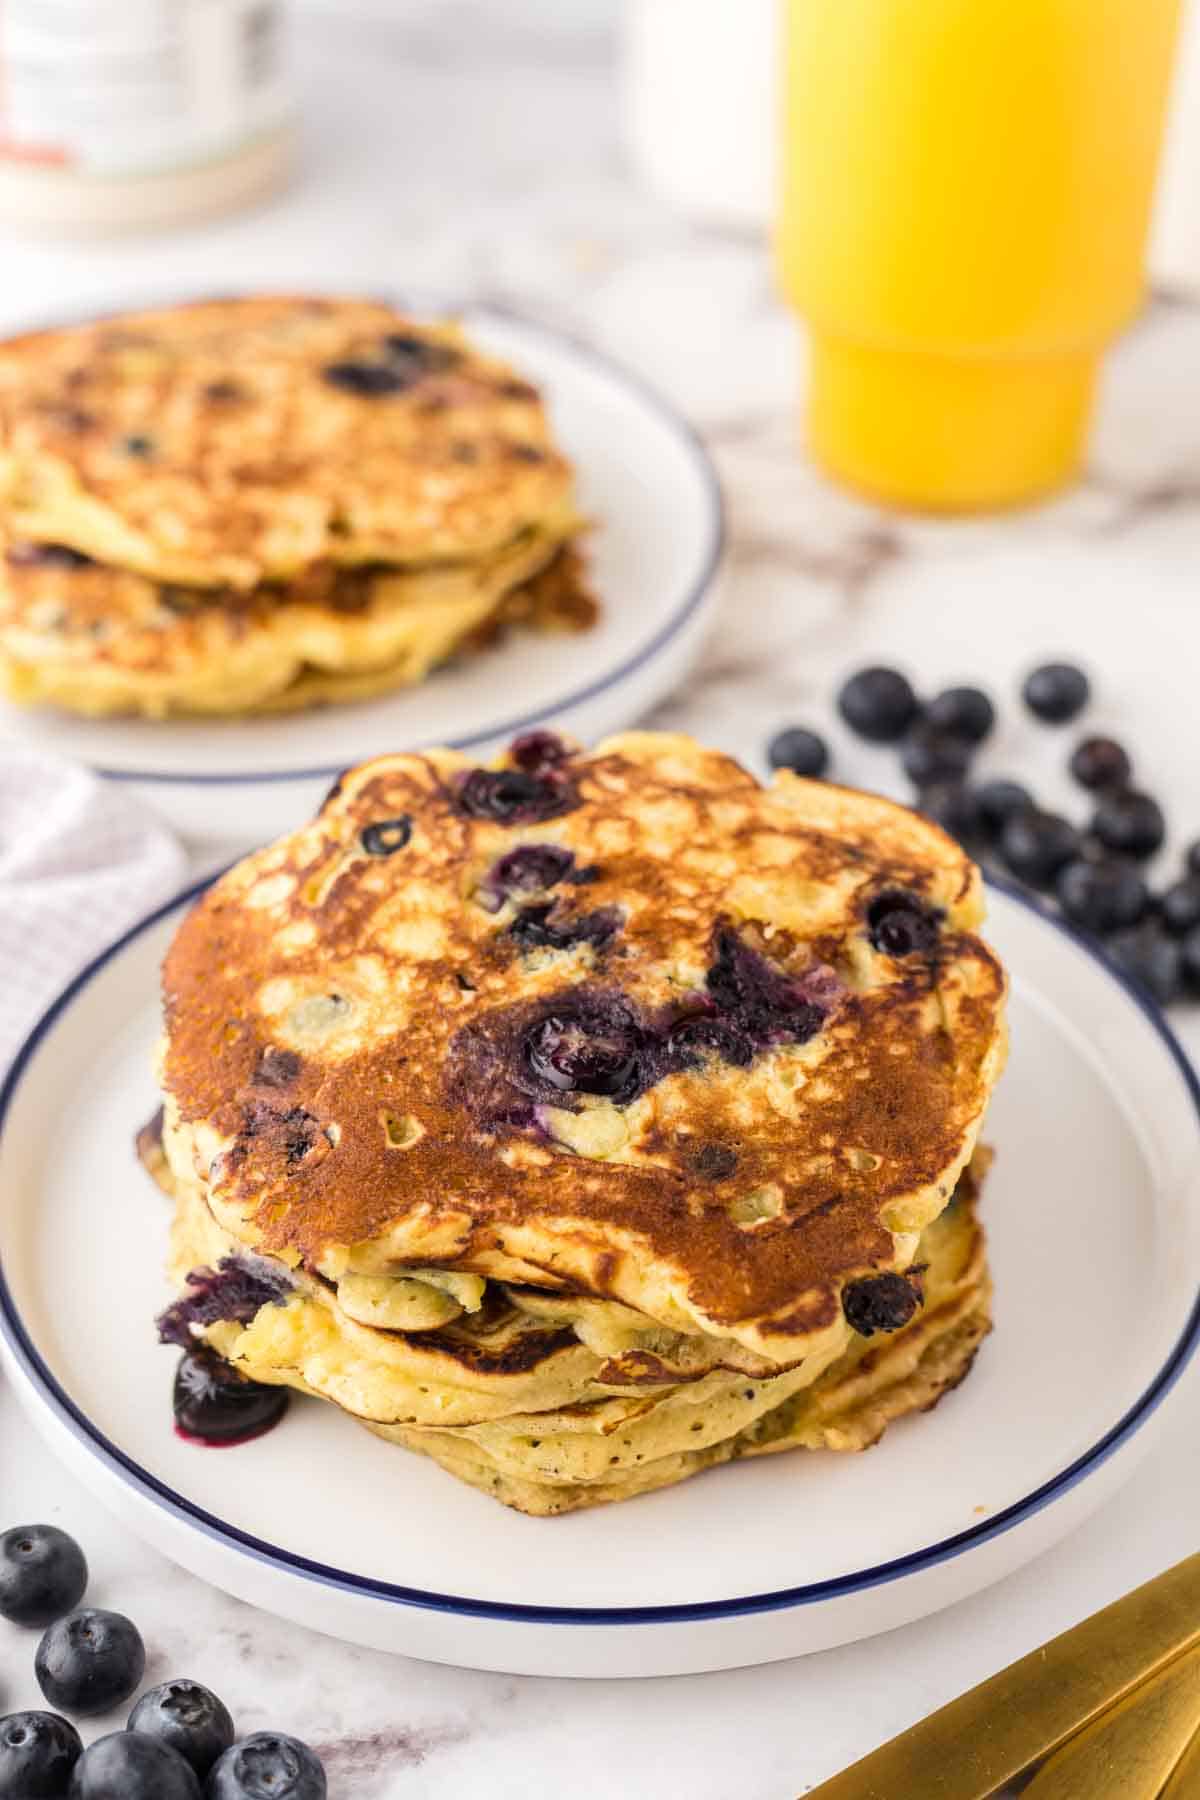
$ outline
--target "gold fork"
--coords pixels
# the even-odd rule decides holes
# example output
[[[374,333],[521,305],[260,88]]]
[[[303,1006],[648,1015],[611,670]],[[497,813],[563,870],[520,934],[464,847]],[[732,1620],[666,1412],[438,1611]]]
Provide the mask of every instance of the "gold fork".
[[[1035,1770],[1021,1790],[1022,1800],[1200,1800],[1200,1554],[1190,1557],[976,1687],[808,1794],[807,1800],[986,1800]]]

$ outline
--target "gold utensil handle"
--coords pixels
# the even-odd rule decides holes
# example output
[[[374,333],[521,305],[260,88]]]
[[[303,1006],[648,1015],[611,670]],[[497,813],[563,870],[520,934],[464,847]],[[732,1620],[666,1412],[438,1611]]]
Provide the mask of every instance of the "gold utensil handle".
[[[1161,1672],[1142,1683],[1070,1739],[1041,1766],[1031,1783],[1023,1789],[1022,1800],[1158,1800],[1180,1764],[1200,1725],[1200,1651],[1191,1651],[1169,1663]]]
[[[985,1800],[1052,1752],[1178,1658],[1200,1647],[1200,1555],[1194,1555],[1015,1663],[809,1793],[806,1800]],[[1130,1800],[1142,1790],[1099,1786],[1077,1790],[1092,1800]],[[1181,1668],[1178,1682],[1163,1689],[1162,1705],[1173,1716],[1190,1679]],[[1195,1800],[1200,1791],[1176,1786],[1170,1800]],[[1059,1789],[1046,1788],[1037,1800],[1058,1799]]]

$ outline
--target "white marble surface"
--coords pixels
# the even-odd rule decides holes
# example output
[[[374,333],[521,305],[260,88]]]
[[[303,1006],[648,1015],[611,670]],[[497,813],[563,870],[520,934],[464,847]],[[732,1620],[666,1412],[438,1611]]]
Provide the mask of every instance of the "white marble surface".
[[[0,323],[148,288],[229,289],[250,283],[430,286],[495,298],[578,331],[647,373],[699,424],[717,456],[729,496],[734,547],[727,605],[704,666],[657,722],[683,725],[754,760],[769,728],[790,719],[829,720],[827,696],[836,674],[869,652],[899,656],[924,682],[979,673],[1010,698],[1016,671],[1043,652],[1078,652],[1097,677],[1096,719],[1119,727],[1136,747],[1146,779],[1173,807],[1180,836],[1200,835],[1200,799],[1193,780],[1200,615],[1200,310],[1156,306],[1114,358],[1087,481],[1061,502],[1015,518],[960,524],[894,519],[829,490],[803,463],[795,447],[799,360],[792,323],[773,303],[767,262],[758,244],[690,229],[640,195],[623,168],[603,9],[589,4],[571,30],[548,4],[444,0],[437,6],[367,7],[354,27],[336,7],[305,14],[301,42],[309,96],[305,174],[291,195],[256,214],[177,238],[78,251],[4,243]],[[763,1670],[649,1683],[568,1684],[461,1672],[373,1655],[283,1625],[183,1575],[119,1533],[34,1442],[0,1385],[0,1520],[48,1516],[78,1531],[93,1558],[95,1599],[128,1610],[146,1629],[153,1680],[180,1671],[212,1681],[249,1729],[271,1723],[307,1734],[327,1755],[333,1800],[497,1800],[570,1791],[574,1799],[786,1800],[976,1680],[1197,1546],[1194,1498],[1200,1478],[1194,1379],[1162,1445],[1117,1500],[1070,1542],[1013,1579],[940,1617],[862,1645]],[[1061,738],[1022,725],[1013,707],[989,763],[1036,776],[1046,792],[1066,801]],[[0,1624],[0,1709],[33,1703],[30,1641]],[[839,770],[848,778],[888,786],[891,764],[835,735]],[[1200,1027],[1184,1015],[1184,1036],[1200,1050]]]

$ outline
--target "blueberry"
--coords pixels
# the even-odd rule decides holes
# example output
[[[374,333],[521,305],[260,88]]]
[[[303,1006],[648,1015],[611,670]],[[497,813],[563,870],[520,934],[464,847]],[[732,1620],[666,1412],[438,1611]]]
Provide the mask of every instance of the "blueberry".
[[[1164,934],[1153,920],[1119,934],[1108,940],[1108,950],[1120,967],[1160,1005],[1167,1006],[1178,998],[1184,977],[1184,948],[1190,940],[1184,940],[1184,944]]]
[[[221,1321],[249,1324],[264,1304],[285,1304],[292,1290],[290,1279],[278,1266],[259,1259],[250,1261],[238,1256],[222,1256],[215,1271],[204,1266],[187,1273],[187,1292],[163,1312],[156,1321],[160,1343],[191,1349],[196,1347],[195,1329]],[[286,1086],[289,1063],[274,1059],[291,1057],[291,1052],[279,1051],[262,1058],[255,1073],[257,1082],[264,1067],[269,1072],[266,1087]]]
[[[486,878],[486,887],[501,896],[522,895],[548,891],[566,878],[574,865],[574,852],[549,844],[533,844],[518,847],[498,860]]]
[[[868,907],[866,917],[870,939],[875,949],[885,955],[898,958],[919,952],[927,953],[937,945],[942,919],[942,914],[918,896],[905,890],[889,889],[875,897]]]
[[[930,732],[922,726],[906,743],[901,753],[902,766],[914,786],[921,789],[934,783],[958,781],[968,772],[971,758],[971,745],[961,738]]]
[[[0,1800],[65,1800],[72,1770],[82,1751],[82,1742],[73,1725],[57,1714],[43,1711],[28,1711],[0,1717]]]
[[[289,1404],[288,1388],[250,1381],[210,1348],[198,1344],[181,1357],[175,1376],[173,1405],[176,1427],[181,1436],[208,1444],[241,1443],[265,1434],[283,1418]]]
[[[958,738],[973,744],[981,743],[991,732],[995,723],[995,708],[989,696],[981,689],[970,685],[947,688],[933,698],[925,708],[924,722],[932,732]]]
[[[842,1306],[846,1320],[859,1335],[870,1338],[877,1331],[890,1333],[901,1328],[911,1320],[921,1302],[920,1293],[905,1276],[894,1272],[852,1282],[842,1292]]]
[[[1069,764],[1070,773],[1079,784],[1091,790],[1100,790],[1124,787],[1130,778],[1132,770],[1130,758],[1122,745],[1110,737],[1092,736],[1081,740],[1072,754]]]
[[[154,453],[154,440],[149,436],[142,433],[134,433],[126,436],[122,441],[122,448],[126,454],[138,458],[148,458]]]
[[[619,1102],[631,1100],[641,1088],[641,1034],[632,1016],[620,1003],[584,1002],[573,1003],[568,999],[561,1002],[526,1033],[523,1053],[533,1073],[553,1090],[609,1097]]]
[[[395,818],[371,823],[361,831],[360,841],[363,852],[374,857],[387,857],[405,847],[412,838],[412,819],[407,815],[399,815]]]
[[[1039,719],[1049,723],[1065,723],[1076,717],[1084,708],[1090,697],[1090,683],[1084,671],[1075,665],[1064,663],[1047,663],[1033,670],[1025,680],[1022,690],[1023,697],[1028,707]]]
[[[69,1790],[69,1800],[201,1800],[202,1790],[196,1774],[182,1756],[170,1746],[151,1737],[119,1731],[93,1742],[75,1766]]]
[[[570,756],[569,747],[558,734],[544,729],[536,729],[517,736],[510,745],[508,754],[513,764],[527,773],[537,775],[562,765]]]
[[[838,706],[843,718],[853,731],[869,741],[882,743],[899,741],[910,728],[918,716],[918,701],[910,683],[899,671],[885,667],[870,667],[859,671],[846,681],[838,694]]]
[[[1079,834],[1067,820],[1058,815],[1034,809],[1012,814],[1004,825],[1000,837],[1000,851],[1007,865],[1017,877],[1035,887],[1049,888],[1061,869],[1079,854],[1080,844]]]
[[[0,1616],[22,1626],[44,1627],[77,1607],[87,1587],[88,1567],[82,1551],[73,1538],[57,1527],[43,1524],[11,1528],[0,1537]]]
[[[1175,883],[1162,894],[1159,901],[1159,911],[1166,930],[1173,936],[1184,936],[1200,924],[1200,877],[1192,876]]]
[[[714,1054],[724,1061],[736,1067],[748,1067],[753,1059],[753,1046],[749,1039],[734,1027],[710,1015],[699,1015],[681,1021],[672,1028],[667,1039],[667,1059],[676,1068],[689,1070],[701,1067],[705,1052]]]
[[[947,781],[935,783],[922,791],[919,801],[919,811],[961,843],[970,845],[984,834],[983,818],[976,791],[962,782]]]
[[[322,372],[323,378],[328,384],[348,393],[364,397],[376,397],[400,392],[413,385],[414,376],[406,367],[358,361],[343,361],[326,366]]]
[[[114,1612],[91,1608],[76,1610],[51,1625],[40,1640],[35,1660],[35,1673],[42,1692],[51,1705],[84,1716],[103,1712],[129,1697],[141,1681],[145,1665],[145,1650],[140,1634],[127,1616]]]
[[[994,778],[978,785],[975,793],[984,829],[990,836],[998,836],[1009,818],[1019,813],[1035,809],[1033,797],[1026,787],[1015,781],[1003,778]]]
[[[187,1679],[174,1679],[147,1691],[139,1700],[130,1714],[126,1730],[163,1741],[187,1761],[202,1780],[221,1754],[234,1742],[235,1732],[231,1716],[219,1698],[203,1685]]]
[[[392,333],[383,339],[383,349],[390,362],[405,373],[411,383],[427,374],[443,372],[461,361],[460,353],[452,347],[420,337],[413,333]]]
[[[826,1008],[817,1003],[820,997],[803,979],[796,979],[770,962],[728,925],[719,925],[714,935],[714,956],[706,975],[707,995],[737,1032],[757,1045],[806,1042],[822,1027]]]
[[[208,1800],[325,1800],[327,1785],[323,1766],[312,1750],[299,1740],[277,1733],[259,1732],[244,1739],[225,1752],[212,1771],[206,1793]]]
[[[1140,873],[1128,863],[1116,860],[1093,861],[1077,857],[1062,868],[1056,878],[1055,891],[1064,913],[1070,920],[1088,931],[1105,934],[1133,926],[1146,914],[1150,898],[1148,888]]]
[[[579,803],[569,784],[555,771],[534,775],[520,769],[487,770],[480,768],[470,772],[462,779],[457,792],[458,810],[467,816],[504,825],[534,822],[558,816],[573,809]]]
[[[829,752],[825,741],[817,734],[804,728],[794,727],[782,730],[773,737],[768,747],[768,759],[771,769],[786,769],[799,776],[814,779],[822,777],[829,766]]]
[[[541,947],[564,950],[580,944],[590,944],[597,949],[602,948],[621,929],[622,915],[616,907],[604,907],[585,914],[571,915],[557,903],[523,907],[512,920],[507,932],[525,951]]]
[[[1158,804],[1151,796],[1136,790],[1128,790],[1101,798],[1092,821],[1092,832],[1107,848],[1121,854],[1141,859],[1154,854],[1164,842],[1166,831],[1164,815]]]

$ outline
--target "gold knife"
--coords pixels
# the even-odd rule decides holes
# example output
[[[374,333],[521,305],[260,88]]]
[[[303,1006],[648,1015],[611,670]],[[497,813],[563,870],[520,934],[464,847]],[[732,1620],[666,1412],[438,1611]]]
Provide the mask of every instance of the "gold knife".
[[[1200,1726],[1200,1554],[1190,1557],[976,1687],[808,1794],[807,1800],[985,1800],[1049,1757],[1023,1794],[1035,1800],[1200,1800],[1200,1754],[1194,1738]]]

